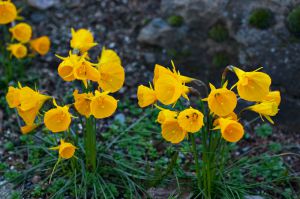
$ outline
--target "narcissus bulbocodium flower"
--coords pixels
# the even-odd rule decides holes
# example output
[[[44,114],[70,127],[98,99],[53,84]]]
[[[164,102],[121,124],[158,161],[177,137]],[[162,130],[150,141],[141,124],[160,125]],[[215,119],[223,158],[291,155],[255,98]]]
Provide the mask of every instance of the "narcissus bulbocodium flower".
[[[182,96],[187,99],[188,99],[187,93],[189,92],[189,88],[184,84],[193,80],[194,79],[185,76],[181,76],[178,70],[178,72],[177,72],[173,63],[172,61],[173,69],[173,73],[172,71],[157,64],[155,66],[153,82],[154,86],[155,93],[158,100],[165,105],[175,104],[177,100]]]
[[[281,98],[280,91],[270,91],[269,94],[261,101],[272,101],[276,102],[276,103],[279,107],[281,100]]]
[[[24,44],[18,43],[16,44],[9,44],[7,48],[7,50],[9,50],[13,56],[14,56],[18,59],[20,59],[24,58],[27,54],[27,50],[26,46],[22,45]]]
[[[257,70],[250,72],[246,72],[236,67],[232,67],[233,70],[239,79],[236,85],[237,85],[237,90],[240,97],[245,100],[250,101],[261,101],[268,95],[270,88],[271,83],[271,79],[270,76],[265,73],[261,72],[257,72]]]
[[[56,108],[53,108],[47,111],[44,116],[44,123],[47,128],[51,131],[55,133],[60,132],[66,131],[69,127],[71,122],[71,115],[69,112],[69,106],[58,106],[55,100],[53,98],[53,104],[54,104]]]
[[[100,58],[99,56],[99,61],[97,65],[100,75],[99,85],[103,91],[108,91],[111,93],[113,93],[121,89],[124,83],[125,79],[125,73],[124,69],[121,64],[121,60],[120,58],[115,51],[108,49],[103,48],[101,54]]]
[[[26,43],[31,39],[32,33],[32,29],[30,25],[26,23],[20,23],[9,29],[9,30],[12,34],[12,38],[16,39],[17,40],[22,43]]]
[[[243,137],[244,133],[244,129],[242,125],[238,122],[234,120],[226,118],[219,118],[218,121],[218,125],[220,125],[216,128],[214,129],[220,129],[221,131],[222,136],[226,141],[231,142],[236,142],[240,140]]]
[[[41,37],[31,40],[30,43],[32,49],[39,54],[43,56],[43,55],[47,54],[50,48],[51,42],[48,36],[41,36]]]
[[[52,147],[49,149],[54,150],[58,150],[59,154],[59,157],[64,159],[68,159],[74,156],[75,151],[77,148],[72,144],[68,142],[65,142],[62,138],[60,141],[60,145],[55,147]]]
[[[161,124],[165,123],[166,121],[176,119],[176,118],[178,114],[176,111],[172,111],[167,109],[161,109],[160,107],[161,110],[158,115],[157,118],[157,122]]]
[[[177,119],[170,119],[166,121],[161,125],[162,131],[161,133],[163,138],[167,141],[168,141],[174,144],[180,143],[185,137],[187,133],[187,131],[186,131],[182,128],[180,126]]]
[[[58,72],[61,78],[62,78],[66,81],[72,81],[76,79],[81,80],[82,80],[86,88],[87,88],[87,81],[90,80],[95,82],[99,82],[100,76],[99,72],[96,68],[91,65],[93,64],[86,60],[87,55],[86,53],[81,56],[74,54],[70,53],[68,57],[64,57],[56,56],[63,60],[60,64],[58,68]]]
[[[10,23],[16,19],[17,17],[17,10],[15,6],[12,2],[8,1],[3,1],[1,0],[0,3],[0,24],[6,24]]]
[[[97,45],[98,44],[94,42],[94,38],[92,34],[89,30],[85,29],[80,29],[76,31],[72,28],[71,30],[72,38],[70,42],[70,44],[71,48],[76,49],[77,49],[82,53],[86,52],[87,51],[91,48]]]
[[[233,91],[226,89],[227,83],[225,83],[222,88],[220,88],[216,89],[212,84],[209,84],[211,89],[211,91],[207,99],[209,108],[211,112],[219,116],[225,116],[233,112],[237,104],[237,99],[236,95]]]
[[[83,115],[88,118],[91,114],[91,110],[90,106],[92,98],[94,95],[91,93],[84,93],[80,94],[79,95],[78,90],[75,90],[73,94],[75,100],[74,105],[77,111],[82,115]]]
[[[203,122],[204,115],[199,111],[191,107],[189,108],[184,110],[179,113],[178,118],[178,122],[181,128],[188,132],[193,133],[195,133],[199,131],[202,127],[204,123]]]
[[[266,118],[270,123],[274,124],[274,122],[271,118],[270,116],[275,116],[278,112],[278,106],[276,102],[274,101],[268,101],[253,105],[247,108],[248,109],[257,113],[262,117],[262,116]]]
[[[38,125],[34,123],[39,111],[45,102],[46,100],[50,99],[50,97],[39,93],[38,91],[35,91],[28,87],[23,87],[19,83],[19,88],[9,87],[7,95],[6,94],[6,99],[10,108],[17,108],[18,113],[20,116],[24,121],[26,125],[22,127],[21,128],[22,133],[28,133],[37,127]]]
[[[116,111],[118,101],[114,98],[112,96],[108,95],[108,92],[102,92],[102,93],[96,90],[95,92],[95,96],[91,98],[93,99],[92,100],[90,104],[91,114],[96,118],[101,119],[109,117]]]
[[[141,85],[138,87],[137,94],[138,102],[139,106],[143,108],[144,107],[148,106],[155,103],[157,99],[156,96],[155,92],[151,86],[150,87],[150,88],[143,85]]]

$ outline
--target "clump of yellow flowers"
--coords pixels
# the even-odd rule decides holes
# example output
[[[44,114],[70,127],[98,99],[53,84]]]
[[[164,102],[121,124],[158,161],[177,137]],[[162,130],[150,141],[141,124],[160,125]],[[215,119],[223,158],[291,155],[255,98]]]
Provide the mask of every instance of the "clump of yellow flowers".
[[[82,125],[85,125],[84,130],[85,151],[87,162],[87,167],[92,170],[95,170],[96,164],[96,136],[95,119],[103,119],[111,116],[116,112],[118,101],[111,94],[120,90],[123,85],[125,78],[125,71],[121,64],[120,58],[115,51],[103,47],[102,51],[96,63],[91,61],[88,54],[89,49],[97,45],[94,41],[94,37],[90,31],[86,29],[80,29],[76,31],[72,29],[72,38],[70,42],[71,49],[67,57],[56,56],[62,60],[57,69],[60,77],[67,82],[78,80],[82,82],[82,89],[74,89],[73,95],[74,101],[72,104],[67,104],[63,105],[54,98],[40,93],[28,87],[22,87],[20,83],[17,88],[10,86],[6,98],[10,108],[16,108],[19,115],[23,120],[25,125],[21,127],[21,132],[25,135],[43,124],[47,129],[53,133],[69,133],[71,127],[72,119],[76,117],[83,116],[85,121]],[[61,139],[59,146],[50,148],[59,151],[59,160],[64,159],[68,159],[74,156],[76,148],[74,139],[68,135],[65,139]],[[43,115],[40,110],[47,100],[53,104],[53,108],[46,110]],[[73,116],[71,109],[76,110],[79,116]],[[40,45],[39,51],[43,53],[44,47]],[[31,41],[34,43],[39,41]]]
[[[227,142],[237,142],[243,138],[244,134],[244,127],[240,120],[241,113],[248,110],[258,113],[261,118],[266,118],[270,123],[274,123],[271,117],[278,113],[278,109],[281,99],[279,91],[270,91],[271,79],[269,75],[258,70],[247,72],[237,67],[229,66],[224,70],[220,88],[209,83],[210,92],[205,94],[204,98],[199,98],[195,104],[189,100],[189,93],[195,93],[195,88],[188,86],[194,83],[205,87],[207,91],[209,90],[202,81],[181,75],[172,62],[172,70],[157,64],[155,64],[153,82],[148,86],[140,85],[137,90],[138,103],[141,108],[153,105],[160,110],[156,121],[161,125],[161,135],[167,141],[173,144],[177,144],[181,142],[185,139],[191,140],[192,149],[195,159],[198,188],[204,190],[204,194],[205,198],[211,198],[212,189],[214,185],[213,181],[217,176],[216,172],[211,172],[211,170],[215,171],[220,165],[224,163],[222,156],[217,154],[223,154],[224,148]],[[203,161],[202,173],[200,170],[196,141],[198,137],[203,146],[201,157]],[[225,77],[229,71],[233,72],[237,78],[237,82],[228,89],[228,82]],[[239,114],[236,114],[237,106],[242,99],[253,105],[242,108]],[[198,102],[199,109],[195,106]]]
[[[50,48],[51,43],[49,37],[45,36],[39,37],[34,39],[32,38],[33,32],[31,25],[27,23],[23,22],[17,23],[17,20],[23,20],[23,18],[19,16],[19,12],[14,4],[10,0],[6,1],[0,0],[0,25],[9,25],[10,27],[8,30],[11,35],[11,39],[12,43],[7,43],[7,50],[10,51],[11,55],[18,59],[25,58],[28,54],[28,47],[32,50],[31,56],[36,53],[43,55],[47,54]]]

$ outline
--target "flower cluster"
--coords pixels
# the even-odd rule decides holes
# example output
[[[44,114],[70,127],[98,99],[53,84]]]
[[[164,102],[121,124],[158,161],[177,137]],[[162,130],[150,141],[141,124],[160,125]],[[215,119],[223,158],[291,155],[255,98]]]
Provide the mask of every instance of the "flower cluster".
[[[31,132],[40,125],[44,124],[47,129],[54,133],[64,132],[69,130],[73,117],[70,111],[71,106],[75,108],[79,114],[88,118],[92,116],[98,119],[110,117],[116,110],[118,101],[109,94],[118,91],[123,85],[125,77],[125,72],[118,55],[112,50],[103,48],[101,55],[99,56],[98,63],[92,63],[89,58],[88,50],[96,45],[94,38],[90,31],[83,29],[76,31],[72,30],[72,38],[70,44],[72,49],[68,57],[63,57],[57,56],[63,60],[58,67],[58,73],[63,80],[68,81],[79,80],[83,82],[83,93],[79,93],[78,88],[73,91],[74,103],[60,106],[53,97],[46,96],[28,87],[22,87],[20,83],[18,88],[10,86],[6,98],[10,108],[16,108],[20,117],[24,120],[25,126],[21,127],[21,131],[25,134]],[[62,140],[60,146],[52,148],[59,150],[60,157],[67,159],[73,156],[76,147],[69,143]],[[44,115],[40,114],[40,110],[47,99],[52,99],[54,107],[49,110],[45,111]],[[93,90],[92,81],[97,83],[97,89]]]
[[[204,111],[189,107],[180,111],[163,108],[158,104],[167,105],[174,104],[182,97],[189,101],[188,94],[192,89],[185,84],[198,80],[181,75],[175,68],[172,61],[173,71],[160,65],[155,65],[153,82],[154,88],[151,84],[147,87],[143,85],[139,86],[137,91],[138,103],[140,107],[146,107],[153,104],[160,110],[156,121],[161,124],[161,134],[164,139],[172,143],[179,143],[186,137],[188,133],[195,133],[201,130],[209,120],[204,118],[212,118],[214,127],[210,130],[220,130],[222,137],[229,142],[237,142],[244,136],[244,129],[235,111],[239,100],[245,100],[253,103],[253,105],[245,108],[241,111],[251,110],[266,118],[269,122],[274,123],[271,117],[276,115],[278,111],[278,107],[281,99],[279,91],[270,91],[271,79],[267,74],[257,70],[252,72],[246,72],[236,67],[230,66],[226,69],[235,73],[238,79],[237,83],[233,85],[231,89],[227,89],[228,83],[227,81],[222,84],[221,88],[217,88],[213,85],[209,84],[210,88],[210,92],[207,97],[200,101],[207,101],[207,106],[209,110],[205,115]],[[232,90],[237,86],[237,94]]]
[[[7,44],[7,50],[11,52],[12,55],[18,59],[25,58],[28,54],[27,45],[28,43],[33,52],[32,54],[37,53],[41,55],[44,55],[48,53],[50,46],[50,41],[49,37],[45,36],[37,37],[39,38],[32,39],[32,28],[30,24],[24,22],[16,23],[16,20],[22,20],[22,17],[18,16],[18,11],[15,5],[10,1],[6,1],[0,0],[0,25],[4,25],[11,24],[9,31],[11,35],[11,40],[16,42]]]

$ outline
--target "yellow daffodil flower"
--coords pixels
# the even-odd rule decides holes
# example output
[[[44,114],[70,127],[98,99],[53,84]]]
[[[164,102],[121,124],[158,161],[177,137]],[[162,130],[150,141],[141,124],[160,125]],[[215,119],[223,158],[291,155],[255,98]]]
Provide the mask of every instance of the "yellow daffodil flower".
[[[48,36],[41,36],[41,37],[31,40],[30,43],[31,48],[39,54],[43,56],[44,55],[46,55],[49,51],[51,43],[51,42]]]
[[[64,57],[56,56],[59,58],[63,60],[59,65],[58,68],[58,73],[61,78],[66,81],[71,81],[75,80],[74,71],[74,67],[79,64],[78,63],[81,58],[81,56],[79,56],[70,52],[69,56],[68,57]]]
[[[93,67],[91,63],[83,58],[74,66],[73,72],[74,70],[74,77],[79,80],[82,80],[86,88],[87,88],[87,80],[92,80],[90,81],[98,82],[100,78],[100,74],[98,70],[94,67]]]
[[[269,94],[261,101],[272,101],[276,102],[276,103],[279,107],[281,100],[281,98],[280,91],[270,91]]]
[[[10,108],[17,108],[18,113],[22,119],[23,119],[27,126],[30,126],[34,124],[35,119],[38,114],[41,107],[42,107],[46,100],[50,99],[50,97],[45,95],[40,94],[39,92],[35,91],[28,87],[22,87],[20,83],[18,88],[10,87],[6,96],[6,99],[8,103]],[[25,131],[30,128],[28,127],[24,127]]]
[[[13,56],[14,56],[18,59],[20,59],[24,58],[27,54],[27,50],[26,46],[22,45],[24,44],[18,43],[16,44],[9,44],[7,48],[7,50],[9,50]]]
[[[237,104],[237,98],[234,92],[226,88],[226,83],[222,88],[216,89],[211,83],[210,85],[211,91],[207,99],[209,108],[211,112],[219,116],[225,116],[231,113],[235,108]]]
[[[55,100],[53,98],[53,103],[56,107],[57,108],[53,108],[46,112],[44,116],[44,123],[47,128],[51,131],[55,133],[60,132],[66,131],[69,127],[71,123],[71,115],[69,112],[69,107],[67,106],[59,106],[57,105]]]
[[[236,142],[240,140],[243,137],[244,133],[244,129],[242,125],[238,122],[237,121],[226,118],[220,118],[218,122],[219,124],[220,125],[216,128],[219,128],[221,131],[222,136],[226,141],[231,142]]]
[[[220,118],[224,118],[236,121],[238,121],[238,117],[236,113],[233,112],[225,116],[221,117],[215,119],[213,123],[213,126],[218,126],[219,124],[219,120]]]
[[[236,67],[233,67],[233,70],[239,79],[236,85],[237,85],[237,90],[240,97],[245,100],[250,101],[261,101],[268,95],[270,88],[271,82],[271,78],[266,73],[254,71],[252,72],[246,72]]]
[[[13,22],[17,17],[17,10],[15,6],[12,2],[8,1],[3,1],[1,0],[0,3],[0,24],[7,24]]]
[[[150,87],[151,88],[141,85],[138,87],[137,94],[138,102],[139,106],[143,108],[144,107],[148,106],[155,103],[157,99],[156,96],[155,91]]]
[[[176,119],[176,118],[178,114],[176,111],[172,111],[167,109],[162,109],[159,113],[157,117],[157,120],[156,121],[161,124],[165,123],[166,121]]]
[[[189,77],[180,75],[179,71],[176,71],[175,65],[174,64],[172,60],[171,62],[173,67],[173,71],[169,70],[171,69],[165,68],[165,67],[158,64],[155,65],[154,72],[153,84],[155,85],[156,81],[160,78],[159,77],[166,75],[170,75],[174,77],[179,79],[182,83],[188,83],[194,80],[194,79]]]
[[[124,69],[121,64],[121,61],[118,55],[112,50],[103,48],[101,55],[101,56],[97,65],[100,75],[99,85],[104,91],[108,91],[112,93],[113,93],[121,89],[124,83],[125,79],[125,73]]]
[[[93,95],[92,93],[84,93],[80,94],[79,95],[78,90],[75,90],[73,94],[75,101],[74,105],[77,111],[82,115],[83,115],[88,118],[91,114],[91,110],[90,106]]]
[[[81,80],[84,84],[87,89],[87,81],[90,80],[96,82],[98,82],[100,78],[100,74],[98,70],[94,67],[92,66],[93,64],[86,60],[87,54],[85,53],[81,56],[79,56],[70,52],[69,56],[68,57],[64,57],[58,56],[57,57],[63,60],[59,65],[58,69],[58,73],[63,80],[68,81],[72,81],[76,79]]]
[[[183,93],[183,86],[179,80],[172,76],[168,75],[164,75],[159,78],[154,85],[154,89],[158,100],[165,105],[169,105],[175,103],[180,97]]]
[[[86,52],[87,51],[91,48],[97,45],[97,43],[94,43],[94,38],[92,34],[89,30],[85,29],[80,29],[76,31],[72,28],[71,30],[72,38],[70,42],[70,44],[71,48],[76,49],[77,49],[82,53]]]
[[[32,29],[30,25],[26,23],[20,23],[18,24],[8,30],[12,33],[12,37],[22,43],[26,43],[31,39],[32,33]]]
[[[55,147],[49,148],[52,150],[58,150],[59,154],[59,157],[64,159],[68,159],[74,156],[75,151],[77,148],[72,144],[68,142],[65,142],[62,138],[60,141],[60,145]]]
[[[90,106],[92,115],[96,118],[101,119],[109,117],[116,111],[117,105],[117,100],[108,94],[108,92],[104,92],[100,93],[100,92],[96,90],[95,92],[95,96],[92,99]]]
[[[198,132],[202,127],[204,123],[203,121],[204,115],[199,111],[191,107],[189,108],[184,110],[179,113],[178,118],[178,122],[181,128],[188,132],[193,133]]]
[[[180,143],[185,137],[187,133],[186,131],[181,128],[177,120],[175,119],[171,120],[168,120],[161,125],[162,131],[161,133],[163,138],[167,141],[168,141],[174,144]]]
[[[270,116],[275,116],[278,112],[279,111],[277,103],[274,101],[268,101],[253,105],[247,108],[248,109],[257,113],[262,117],[262,116],[266,118],[270,123],[274,124],[274,122],[271,118]]]

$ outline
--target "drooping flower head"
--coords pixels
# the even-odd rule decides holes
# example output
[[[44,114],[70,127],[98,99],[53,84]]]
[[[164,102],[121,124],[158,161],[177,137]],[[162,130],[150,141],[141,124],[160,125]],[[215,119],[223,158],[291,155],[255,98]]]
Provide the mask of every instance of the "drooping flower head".
[[[172,111],[167,109],[161,109],[160,107],[161,110],[158,115],[157,118],[157,120],[156,121],[161,124],[162,124],[169,120],[173,120],[176,119],[176,118],[178,114],[176,111]]]
[[[165,105],[168,105],[176,103],[178,99],[182,96],[187,99],[188,99],[187,93],[189,92],[189,88],[184,83],[189,82],[193,80],[192,78],[181,76],[179,72],[177,72],[173,63],[172,61],[173,67],[173,72],[170,70],[159,65],[155,65],[154,76],[153,80],[154,88],[158,100]]]
[[[38,91],[35,91],[28,87],[23,87],[19,83],[19,88],[9,87],[8,92],[6,96],[6,99],[8,103],[10,108],[16,108],[20,117],[23,119],[26,125],[21,127],[21,132],[24,134],[28,133],[35,129],[35,128],[39,125],[34,123],[39,111],[45,102],[46,100],[50,99],[50,97],[39,93]]]
[[[10,23],[16,19],[17,17],[17,10],[15,6],[12,2],[8,1],[6,1],[0,0],[0,24],[6,24]]]
[[[94,42],[94,38],[92,34],[89,30],[85,29],[80,29],[76,31],[72,28],[71,30],[72,38],[70,42],[70,44],[71,48],[76,49],[77,49],[82,53],[86,52],[87,51],[91,48],[97,45],[98,44]]]
[[[58,106],[55,100],[53,98],[53,104],[54,104],[56,108],[53,108],[46,112],[44,116],[44,123],[47,128],[54,133],[66,131],[69,127],[71,123],[71,115],[69,112],[69,107],[67,106]]]
[[[91,114],[91,107],[90,109],[91,100],[94,95],[91,93],[84,93],[80,94],[79,95],[78,90],[75,90],[73,94],[75,101],[74,105],[77,111],[82,115],[83,115],[88,118]]]
[[[221,130],[222,137],[227,141],[230,142],[236,142],[240,140],[243,137],[244,133],[244,129],[242,125],[238,122],[237,121],[226,118],[221,118],[218,120],[219,126],[218,128]]]
[[[87,55],[85,52],[82,56],[76,55],[78,54],[73,54],[70,52],[68,57],[64,57],[56,56],[59,58],[63,60],[59,65],[58,69],[58,73],[63,80],[68,81],[72,81],[76,79],[81,80],[84,84],[87,89],[87,81],[90,80],[96,82],[98,82],[100,78],[100,74],[98,70],[94,67],[93,68],[92,64],[86,59]]]
[[[179,113],[178,118],[178,122],[181,128],[188,132],[193,133],[198,132],[202,127],[204,123],[203,122],[204,115],[199,111],[191,107],[189,108],[184,110]]]
[[[271,82],[271,78],[266,73],[254,71],[252,72],[246,72],[236,67],[233,67],[233,70],[239,79],[237,83],[237,90],[240,97],[245,100],[252,101],[261,101],[268,95],[270,88]]]
[[[108,91],[112,93],[113,93],[121,89],[124,83],[125,79],[125,72],[123,66],[122,68],[120,57],[117,55],[115,51],[108,49],[103,48],[102,51],[100,58],[99,56],[99,61],[97,65],[100,75],[99,85],[104,91]]]
[[[17,44],[9,44],[7,48],[7,50],[9,50],[13,56],[14,56],[18,59],[20,59],[24,58],[27,54],[27,49],[25,45],[24,47],[24,45],[20,43],[15,43]]]
[[[162,131],[161,133],[163,138],[167,141],[168,141],[174,144],[180,143],[185,137],[187,133],[184,129],[181,128],[177,120],[178,119],[172,119],[166,121],[161,125]]]
[[[270,91],[268,95],[262,100],[265,101],[272,101],[276,102],[276,103],[279,107],[281,100],[281,98],[280,91]]]
[[[41,37],[34,39],[30,41],[31,48],[39,54],[43,56],[43,55],[47,54],[50,48],[51,42],[48,36],[41,36]]]
[[[227,83],[221,88],[216,89],[211,83],[210,85],[211,91],[207,99],[209,108],[213,113],[219,116],[225,116],[233,112],[237,104],[237,98],[234,92],[226,88],[227,84]]]
[[[139,106],[143,108],[144,107],[148,106],[155,103],[157,99],[156,96],[155,91],[154,91],[151,86],[150,88],[143,85],[141,85],[138,87],[137,94],[138,102]]]
[[[26,23],[20,23],[18,24],[8,30],[12,33],[12,37],[22,43],[26,43],[31,39],[32,33],[32,29],[30,25]]]
[[[270,116],[274,116],[278,113],[279,109],[278,108],[278,104],[274,101],[268,101],[253,105],[247,108],[248,109],[257,113],[261,116],[265,117],[270,123],[274,124],[274,122],[271,118]]]
[[[64,159],[68,159],[74,156],[74,155],[76,148],[74,145],[68,142],[65,142],[62,138],[60,141],[60,145],[55,147],[49,148],[52,150],[58,150],[59,154],[59,157]]]
[[[108,94],[108,92],[104,92],[100,93],[100,92],[96,90],[95,92],[95,96],[92,99],[90,106],[92,115],[96,118],[101,119],[109,117],[116,111],[117,105],[117,100]]]

